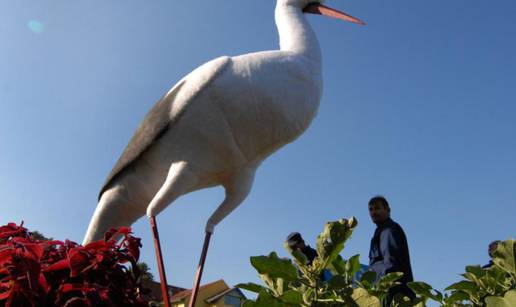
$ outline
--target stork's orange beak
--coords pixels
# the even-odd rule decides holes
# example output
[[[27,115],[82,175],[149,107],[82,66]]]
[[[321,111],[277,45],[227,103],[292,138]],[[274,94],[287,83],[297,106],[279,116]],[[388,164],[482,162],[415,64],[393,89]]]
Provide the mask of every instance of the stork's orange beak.
[[[359,19],[344,13],[344,12],[339,11],[323,5],[318,3],[309,3],[303,10],[303,12],[308,13],[317,14],[321,15],[335,18],[355,23],[362,25],[365,25],[365,23]]]

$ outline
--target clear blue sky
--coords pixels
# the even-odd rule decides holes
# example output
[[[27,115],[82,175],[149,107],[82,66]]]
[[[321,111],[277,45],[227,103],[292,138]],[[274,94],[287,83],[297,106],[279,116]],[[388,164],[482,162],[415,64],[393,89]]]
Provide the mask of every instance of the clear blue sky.
[[[486,264],[488,242],[516,236],[516,118],[516,2],[511,0],[487,1],[328,1],[326,2],[365,20],[369,25],[362,27],[318,16],[309,17],[323,49],[325,88],[319,114],[306,134],[271,157],[259,168],[253,191],[242,206],[216,229],[203,278],[206,282],[224,278],[229,284],[258,280],[248,257],[278,251],[284,255],[282,243],[288,232],[299,230],[311,244],[326,221],[355,215],[361,223],[343,253],[344,257],[360,253],[365,263],[374,227],[367,214],[367,199],[376,194],[383,194],[391,201],[393,218],[403,226],[408,236],[415,278],[441,288],[457,280],[466,264]],[[0,223],[25,221],[28,227],[55,238],[81,241],[96,204],[98,190],[147,110],[181,77],[204,62],[220,55],[232,55],[277,48],[278,40],[273,18],[274,1],[197,1],[23,1],[0,1]],[[223,198],[222,189],[210,189],[183,197],[158,217],[170,283],[190,288],[200,252],[205,221]],[[147,219],[135,223],[134,232],[144,240],[142,259],[156,268]]]

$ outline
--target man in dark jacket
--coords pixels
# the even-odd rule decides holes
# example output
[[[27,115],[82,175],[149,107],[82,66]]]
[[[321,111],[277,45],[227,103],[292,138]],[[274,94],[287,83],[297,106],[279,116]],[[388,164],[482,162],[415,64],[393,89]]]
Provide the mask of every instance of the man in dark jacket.
[[[502,242],[500,240],[496,240],[492,242],[491,242],[488,247],[488,254],[491,259],[490,259],[489,263],[483,266],[482,265],[482,269],[487,269],[493,266],[494,264],[493,260],[492,260],[494,257],[494,253],[497,249],[498,245]]]
[[[389,204],[385,198],[381,196],[376,196],[371,199],[368,204],[370,216],[372,220],[377,226],[372,240],[369,254],[370,264],[370,270],[376,272],[377,276],[377,281],[383,276],[392,272],[403,272],[403,277],[398,281],[402,284],[391,289],[385,303],[390,306],[393,296],[399,293],[413,299],[415,296],[406,283],[413,281],[413,276],[410,262],[410,258],[407,239],[401,226],[395,222],[390,217],[390,208]]]
[[[299,232],[294,232],[290,234],[289,234],[287,238],[287,243],[292,250],[298,250],[305,255],[308,261],[307,265],[311,265],[314,259],[318,256],[317,251],[308,245],[306,245],[304,240]]]
[[[307,264],[311,266],[313,262],[318,255],[317,251],[308,245],[306,245],[304,240],[299,232],[292,232],[287,238],[287,243],[289,247],[293,250],[297,250],[304,254],[307,259]],[[331,279],[332,275],[330,271],[325,268],[321,273],[321,278],[323,281],[327,281]]]

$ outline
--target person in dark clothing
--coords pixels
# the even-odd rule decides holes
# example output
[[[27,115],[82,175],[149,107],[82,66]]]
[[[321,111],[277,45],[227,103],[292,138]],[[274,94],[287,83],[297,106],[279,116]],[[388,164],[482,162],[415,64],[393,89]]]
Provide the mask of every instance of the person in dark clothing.
[[[488,255],[489,255],[491,259],[487,265],[482,266],[482,269],[487,269],[493,266],[494,264],[493,260],[492,259],[494,256],[494,254],[493,254],[496,250],[498,246],[498,244],[502,241],[498,240],[494,240],[496,241],[491,242],[488,247]]]
[[[401,226],[390,218],[390,208],[389,204],[385,198],[381,196],[376,196],[371,199],[368,204],[370,216],[372,220],[377,226],[373,237],[371,243],[369,255],[370,263],[370,270],[376,272],[377,276],[377,281],[383,276],[392,272],[402,272],[403,276],[399,281],[401,284],[390,289],[389,294],[384,304],[389,306],[394,296],[399,293],[412,299],[416,296],[407,285],[407,283],[413,281],[413,277],[410,260],[407,238]]]
[[[305,255],[308,261],[308,265],[311,265],[314,259],[318,256],[317,251],[308,245],[306,245],[304,240],[299,232],[294,232],[290,234],[289,234],[287,238],[287,243],[289,247],[293,250],[298,250]]]
[[[289,234],[287,238],[287,243],[289,247],[293,250],[298,250],[306,256],[308,265],[312,265],[314,259],[318,256],[317,251],[308,245],[306,245],[300,233],[298,232],[294,232]],[[329,270],[324,269],[321,273],[321,279],[324,281],[331,279],[332,275]]]

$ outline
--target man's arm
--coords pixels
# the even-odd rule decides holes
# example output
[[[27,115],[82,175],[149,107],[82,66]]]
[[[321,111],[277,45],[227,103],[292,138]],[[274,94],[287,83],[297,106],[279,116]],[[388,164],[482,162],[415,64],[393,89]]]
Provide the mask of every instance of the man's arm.
[[[394,228],[388,228],[383,230],[380,236],[380,250],[383,257],[383,262],[384,266],[382,276],[392,272],[401,272],[401,262],[400,260],[402,247],[401,245],[403,241],[401,232]]]

